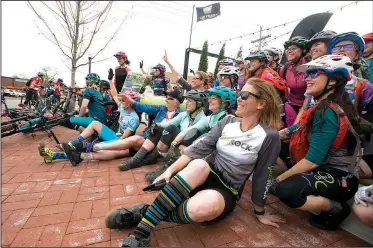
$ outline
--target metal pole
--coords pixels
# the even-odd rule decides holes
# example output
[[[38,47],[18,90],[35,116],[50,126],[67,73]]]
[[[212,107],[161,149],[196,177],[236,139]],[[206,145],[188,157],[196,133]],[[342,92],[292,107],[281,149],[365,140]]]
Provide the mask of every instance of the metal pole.
[[[91,73],[91,65],[92,57],[88,57],[89,61],[89,73]]]
[[[189,49],[191,45],[191,41],[192,35],[193,25],[194,13],[195,5],[193,5],[192,18],[191,24],[190,35],[189,45],[188,47]]]
[[[189,56],[190,50],[191,42],[193,26],[194,13],[195,5],[193,5],[192,18],[190,32],[190,36],[189,45],[187,49],[186,50],[185,54],[184,69],[183,76],[187,81],[188,73]]]

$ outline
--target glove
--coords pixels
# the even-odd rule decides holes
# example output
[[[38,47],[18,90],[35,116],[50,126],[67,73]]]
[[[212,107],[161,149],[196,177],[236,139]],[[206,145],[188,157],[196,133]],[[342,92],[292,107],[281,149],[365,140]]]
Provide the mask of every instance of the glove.
[[[140,65],[140,69],[144,68],[143,67],[143,60],[141,60]]]
[[[110,68],[108,72],[108,80],[112,80],[114,76],[114,73],[112,69]]]
[[[355,200],[355,204],[361,204],[366,207],[369,205],[366,203],[370,203],[373,204],[373,185],[370,186],[360,187],[355,195],[354,200]]]
[[[150,131],[151,135],[155,135],[155,133],[157,129],[158,126],[155,124],[153,124],[150,129]]]

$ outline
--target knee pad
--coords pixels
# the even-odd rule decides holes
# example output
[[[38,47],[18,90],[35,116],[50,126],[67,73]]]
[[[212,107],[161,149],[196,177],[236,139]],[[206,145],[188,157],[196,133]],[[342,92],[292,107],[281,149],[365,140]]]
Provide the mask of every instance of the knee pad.
[[[180,132],[180,129],[177,127],[173,125],[171,125],[164,129],[162,133],[161,139],[160,139],[165,145],[170,146],[172,142]]]
[[[202,135],[202,132],[200,131],[196,128],[192,128],[186,133],[183,139],[180,144],[180,145],[189,146]]]
[[[77,130],[78,128],[78,126],[72,123],[71,122],[71,118],[66,118],[61,124],[61,125],[66,127],[70,129]]]

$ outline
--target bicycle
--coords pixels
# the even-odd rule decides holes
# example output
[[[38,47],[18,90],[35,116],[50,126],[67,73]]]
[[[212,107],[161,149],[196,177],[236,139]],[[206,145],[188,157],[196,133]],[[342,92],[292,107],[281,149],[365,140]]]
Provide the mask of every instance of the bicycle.
[[[74,112],[74,109],[72,109],[74,105],[75,102],[71,101],[74,99],[72,99],[73,95],[75,95],[79,97],[83,97],[82,94],[77,92],[73,91],[73,89],[68,89],[68,93],[66,97],[56,106],[55,107],[52,111],[53,116],[54,116],[58,113],[63,115],[69,113]],[[76,101],[76,100],[77,99],[73,100]]]

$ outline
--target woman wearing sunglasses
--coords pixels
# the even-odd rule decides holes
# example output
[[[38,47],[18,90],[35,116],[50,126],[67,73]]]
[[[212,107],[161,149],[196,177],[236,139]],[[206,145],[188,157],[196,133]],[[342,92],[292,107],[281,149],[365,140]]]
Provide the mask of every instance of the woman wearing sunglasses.
[[[206,133],[228,114],[229,110],[235,106],[236,106],[237,100],[236,93],[231,89],[227,87],[221,86],[217,86],[219,87],[212,88],[205,91],[205,93],[209,95],[208,102],[208,107],[212,114],[208,116],[203,117],[195,124],[180,132],[173,141],[166,157],[167,163],[156,170],[152,172],[145,173],[145,176],[149,183],[151,183],[159,176],[174,162],[181,156],[181,152],[183,152],[187,146],[188,146],[204,137]]]
[[[313,215],[310,220],[311,224],[323,229],[332,230],[338,228],[340,223],[349,215],[351,211],[346,201],[353,197],[358,187],[358,174],[357,159],[360,155],[360,145],[358,115],[344,88],[347,82],[351,78],[352,64],[348,57],[337,55],[326,55],[298,67],[297,70],[306,73],[307,93],[313,96],[316,101],[315,105],[303,113],[298,123],[279,132],[282,139],[290,137],[290,153],[295,165],[275,179],[270,191],[275,193],[283,203],[290,207],[306,211],[321,211],[321,215]]]
[[[364,53],[365,43],[362,37],[355,32],[348,32],[346,33],[338,34],[331,40],[328,46],[327,54],[335,54],[347,56],[349,57],[353,64],[354,70],[353,75],[359,78],[369,79],[369,69],[366,63],[362,57]]]
[[[279,128],[280,119],[278,95],[274,87],[265,81],[253,78],[249,80],[238,95],[238,108],[236,113],[239,118],[230,115],[226,117],[210,130],[206,137],[186,149],[185,153],[162,174],[155,182],[165,179],[167,183],[159,195],[151,205],[142,209],[136,213],[132,212],[118,211],[108,215],[107,223],[119,227],[124,227],[139,223],[134,231],[125,238],[122,247],[145,247],[150,245],[150,232],[163,220],[184,224],[199,222],[207,222],[222,219],[232,212],[244,189],[246,181],[253,175],[252,200],[255,214],[259,222],[279,228],[279,223],[285,223],[284,219],[278,216],[265,213],[264,207],[266,199],[267,185],[269,174],[269,167],[275,163],[280,149],[280,141],[277,129]]]
[[[237,90],[238,88],[238,82],[239,74],[240,72],[238,68],[234,66],[225,66],[218,72],[219,84],[219,86],[222,86],[230,88],[234,90]]]

